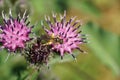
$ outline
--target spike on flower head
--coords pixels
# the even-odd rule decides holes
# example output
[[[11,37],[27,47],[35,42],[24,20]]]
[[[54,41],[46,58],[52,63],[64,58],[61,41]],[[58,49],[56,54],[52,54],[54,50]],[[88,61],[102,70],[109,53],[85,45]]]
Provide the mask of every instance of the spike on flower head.
[[[82,52],[83,52],[79,47],[80,44],[85,43],[85,39],[87,38],[82,38],[82,36],[81,31],[78,31],[78,29],[79,29],[81,25],[80,20],[75,20],[75,17],[69,19],[71,20],[67,21],[66,20],[66,13],[65,11],[63,17],[61,14],[60,17],[60,21],[57,21],[56,16],[56,14],[53,14],[53,17],[54,23],[51,23],[50,18],[51,17],[46,17],[45,15],[45,19],[48,24],[48,25],[50,28],[50,30],[46,29],[46,28],[43,24],[42,22],[42,25],[43,27],[46,32],[53,40],[53,41],[52,43],[51,41],[52,49],[58,51],[60,54],[62,58],[66,51],[67,52],[70,54],[75,58],[76,57],[72,54],[72,50],[77,49],[78,49]]]
[[[30,40],[30,37],[29,36],[31,32],[31,27],[28,27],[29,23],[30,22],[26,23],[28,16],[25,16],[26,12],[26,10],[21,19],[20,14],[16,17],[18,18],[13,18],[12,16],[11,9],[9,12],[9,18],[3,13],[5,12],[2,12],[2,16],[4,21],[4,25],[2,25],[4,26],[0,25],[1,34],[0,32],[0,42],[2,43],[2,47],[0,48],[5,48],[12,52],[13,52],[19,49],[23,49],[25,46],[26,42]]]

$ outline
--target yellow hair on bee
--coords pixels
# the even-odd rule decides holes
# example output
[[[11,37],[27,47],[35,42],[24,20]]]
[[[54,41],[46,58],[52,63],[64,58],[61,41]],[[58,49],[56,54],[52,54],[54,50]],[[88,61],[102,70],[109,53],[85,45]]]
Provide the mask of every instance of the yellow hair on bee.
[[[51,38],[55,38],[54,32],[51,36]]]
[[[51,45],[54,41],[52,40],[56,37],[55,36],[53,33],[50,37],[50,40],[46,43],[43,45]]]
[[[58,39],[60,38],[58,37],[53,34],[50,35],[50,40],[48,40],[48,42],[43,45],[50,45],[54,43],[58,44],[64,42],[60,40],[62,39]]]

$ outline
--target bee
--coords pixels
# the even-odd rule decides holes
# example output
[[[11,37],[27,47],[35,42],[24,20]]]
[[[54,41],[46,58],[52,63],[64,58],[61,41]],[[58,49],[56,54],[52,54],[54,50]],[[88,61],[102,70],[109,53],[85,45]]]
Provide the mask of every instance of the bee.
[[[53,34],[49,36],[47,35],[43,35],[41,38],[43,39],[42,43],[44,44],[42,45],[52,45],[53,43],[56,44],[62,44],[63,42],[63,40],[59,38],[60,37],[53,35],[55,34]]]

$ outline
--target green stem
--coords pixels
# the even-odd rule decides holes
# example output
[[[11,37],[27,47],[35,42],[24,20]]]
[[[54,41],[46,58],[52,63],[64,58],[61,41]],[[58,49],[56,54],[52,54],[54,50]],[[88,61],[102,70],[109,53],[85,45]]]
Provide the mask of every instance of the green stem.
[[[21,76],[20,72],[17,72],[18,77],[17,80],[21,80]]]

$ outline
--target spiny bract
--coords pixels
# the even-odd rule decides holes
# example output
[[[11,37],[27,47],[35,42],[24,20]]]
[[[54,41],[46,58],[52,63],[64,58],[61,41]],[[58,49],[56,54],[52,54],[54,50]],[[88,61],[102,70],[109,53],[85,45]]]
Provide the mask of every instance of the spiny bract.
[[[27,61],[31,64],[33,64],[37,66],[40,66],[44,64],[48,64],[47,63],[49,59],[51,50],[50,52],[51,48],[51,46],[50,45],[46,45],[42,44],[41,39],[37,37],[37,41],[33,44],[32,44],[27,48],[25,50],[24,54]]]

